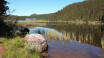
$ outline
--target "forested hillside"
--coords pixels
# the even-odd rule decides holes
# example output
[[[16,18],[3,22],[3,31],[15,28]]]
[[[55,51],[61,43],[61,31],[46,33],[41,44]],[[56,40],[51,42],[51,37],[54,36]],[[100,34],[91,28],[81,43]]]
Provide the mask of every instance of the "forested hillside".
[[[51,13],[49,14],[33,14],[29,17],[34,17],[38,19],[42,19],[45,20],[43,19],[48,20],[50,18],[51,21],[51,16],[55,15],[53,14],[55,13]]]
[[[50,13],[52,14],[33,14],[29,16],[22,16],[10,15],[8,16],[8,20],[15,20],[13,21],[18,20],[24,20],[29,17],[30,18],[35,18],[45,20],[49,20],[47,19],[51,18],[51,15],[52,17],[54,13]]]
[[[53,15],[53,16],[49,18],[52,18],[54,20],[63,20],[68,21],[73,20],[77,20],[90,21],[104,21],[104,0],[85,0],[85,1],[72,4],[67,6]]]
[[[8,20],[15,20],[13,21],[18,20],[25,20],[26,17],[29,17],[27,16],[19,16],[13,15],[9,15],[8,18]]]

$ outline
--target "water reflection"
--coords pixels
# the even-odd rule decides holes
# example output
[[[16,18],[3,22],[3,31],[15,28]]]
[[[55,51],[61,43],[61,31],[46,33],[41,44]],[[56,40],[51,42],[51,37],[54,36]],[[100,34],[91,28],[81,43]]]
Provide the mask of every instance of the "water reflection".
[[[51,28],[41,27],[37,27],[30,29],[29,35],[30,34],[35,34],[36,33],[44,35],[48,40],[50,38],[56,40],[57,39],[58,41],[60,37],[61,40],[62,36],[62,33],[61,33],[56,30]]]
[[[103,50],[97,47],[92,46],[87,44],[79,43],[80,42],[69,40],[71,41],[63,41],[65,42],[61,41],[63,42],[59,41],[50,41],[49,46],[48,54],[47,58],[104,58],[104,51],[101,51]]]
[[[68,39],[74,40],[85,43],[90,44],[95,46],[102,47],[101,40],[101,38],[98,38],[98,35],[95,36],[94,34],[89,34],[77,33],[69,32],[71,33],[63,32],[64,38],[65,39],[67,40]]]
[[[54,27],[55,29],[52,29],[52,28],[45,28],[45,27],[36,27],[32,29],[31,28],[30,35],[31,33],[39,33],[39,34],[42,34],[48,37],[47,38],[50,38],[55,40],[75,40],[80,42],[87,43],[87,44],[90,44],[98,47],[104,48],[104,33],[102,29],[99,29],[99,26],[92,26],[92,27],[91,26],[81,26],[78,28],[78,26],[73,26],[73,27],[69,25],[69,27],[67,26],[67,27],[64,27],[64,29],[59,27],[58,25],[56,25],[56,28]],[[60,32],[57,31],[58,30],[57,28],[58,28],[58,27],[60,28],[60,30],[59,30]],[[103,26],[100,26],[100,28],[102,28]],[[57,29],[56,31],[55,29]],[[67,29],[67,28],[69,28]],[[51,25],[52,26],[52,25]],[[49,27],[49,26],[48,26]],[[85,28],[84,27],[85,27]],[[84,28],[84,29],[83,28]],[[62,29],[62,30],[61,29]],[[69,29],[69,30],[68,30]]]
[[[81,25],[69,24],[61,24],[63,23],[59,24],[61,23],[57,24],[59,23],[56,24],[48,23],[46,27],[36,27],[32,29],[30,29],[30,34],[34,33],[38,33],[44,35],[47,40],[49,46],[48,49],[48,56],[45,57],[48,58],[70,58],[68,57],[73,58],[104,58],[104,52],[102,48],[104,48],[104,26],[102,25],[89,25],[85,24]],[[47,27],[49,28],[46,28]]]
[[[51,23],[46,25],[49,27],[54,28],[58,30],[64,35],[64,39],[69,40],[69,39],[74,40],[85,43],[93,45],[99,47],[103,48],[104,46],[102,43],[104,42],[103,40],[104,38],[104,25],[89,25],[85,24],[81,25],[70,24],[66,24],[58,23],[60,24],[56,23],[58,24],[53,24]]]

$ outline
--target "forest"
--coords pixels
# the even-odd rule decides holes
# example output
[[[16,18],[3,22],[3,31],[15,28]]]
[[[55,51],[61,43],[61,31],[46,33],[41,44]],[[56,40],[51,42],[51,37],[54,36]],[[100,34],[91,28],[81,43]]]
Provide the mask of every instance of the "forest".
[[[73,20],[73,21],[77,20],[90,21],[104,21],[104,6],[103,8],[104,4],[104,0],[85,0],[85,1],[72,4],[67,6],[61,10],[57,12],[52,16],[49,18],[53,18],[53,20],[58,20],[56,21],[60,20],[64,21],[62,20],[66,21],[70,21]]]

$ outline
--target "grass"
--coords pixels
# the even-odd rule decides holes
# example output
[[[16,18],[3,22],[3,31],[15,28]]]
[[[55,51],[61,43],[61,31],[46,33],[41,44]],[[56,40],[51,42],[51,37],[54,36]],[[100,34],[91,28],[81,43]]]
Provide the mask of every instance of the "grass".
[[[79,34],[70,32],[70,33],[63,31],[62,33],[56,32],[58,31],[54,31],[50,32],[52,31],[47,31],[46,33],[48,37],[49,38],[53,40],[76,40],[80,42],[83,42],[88,43],[86,42],[92,43],[94,39],[93,38],[90,34],[86,34],[82,35],[84,34]]]
[[[49,38],[55,40],[62,40],[62,36],[63,37],[62,33],[60,33],[57,31],[46,31],[46,33],[48,37]]]
[[[56,21],[57,23],[70,24],[80,25],[84,24],[93,25],[100,25],[102,23],[99,21],[89,21],[77,20],[73,20],[75,21],[72,20],[70,21]]]
[[[28,22],[20,22],[15,25],[20,26],[24,26],[28,27],[41,26],[46,26],[48,24],[46,23],[38,23],[30,22],[32,23]]]
[[[103,37],[101,41],[102,47],[104,50],[104,39]]]
[[[29,50],[28,47],[28,46],[23,45],[27,42],[24,40],[22,40],[24,39],[20,37],[16,37],[14,38],[8,39],[4,38],[0,38],[1,41],[3,41],[3,44],[2,45],[6,46],[7,50],[2,57],[3,58],[41,58],[40,54],[34,51]]]

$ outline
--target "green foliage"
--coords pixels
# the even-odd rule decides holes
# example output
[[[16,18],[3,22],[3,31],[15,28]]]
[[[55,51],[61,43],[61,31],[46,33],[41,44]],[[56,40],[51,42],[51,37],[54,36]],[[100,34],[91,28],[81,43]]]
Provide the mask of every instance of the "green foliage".
[[[6,6],[7,2],[8,1],[2,0],[0,0],[0,16],[2,16],[6,14],[6,10],[8,10],[8,6]]]
[[[24,45],[26,41],[24,40],[20,37],[16,37],[16,38],[11,39],[5,42],[5,46],[6,45],[8,49],[7,50],[5,54],[4,52],[3,58],[40,58],[40,57],[39,53],[38,53],[31,51]]]
[[[7,5],[6,6],[7,2],[8,1],[2,0],[0,0],[0,36],[4,36],[12,34],[10,32],[12,28],[13,25],[9,25],[3,21],[5,20],[7,15],[6,16],[6,11],[9,9]],[[7,34],[8,33],[10,34]]]
[[[14,20],[12,21],[21,20],[25,20],[26,17],[29,17],[27,16],[21,16],[9,15],[7,18],[7,20],[12,20],[10,21]]]
[[[54,15],[55,16],[49,17],[54,19],[52,20],[61,20],[68,21],[73,20],[77,20],[90,21],[103,21],[104,20],[103,15],[104,17],[104,6],[103,8],[104,4],[104,0],[87,0],[85,1],[76,3],[69,5],[61,10],[55,13]]]
[[[43,19],[47,20],[52,16],[53,16],[54,13],[49,13],[51,14],[37,14],[39,15],[35,14],[33,14],[29,17],[34,17],[38,19]]]

